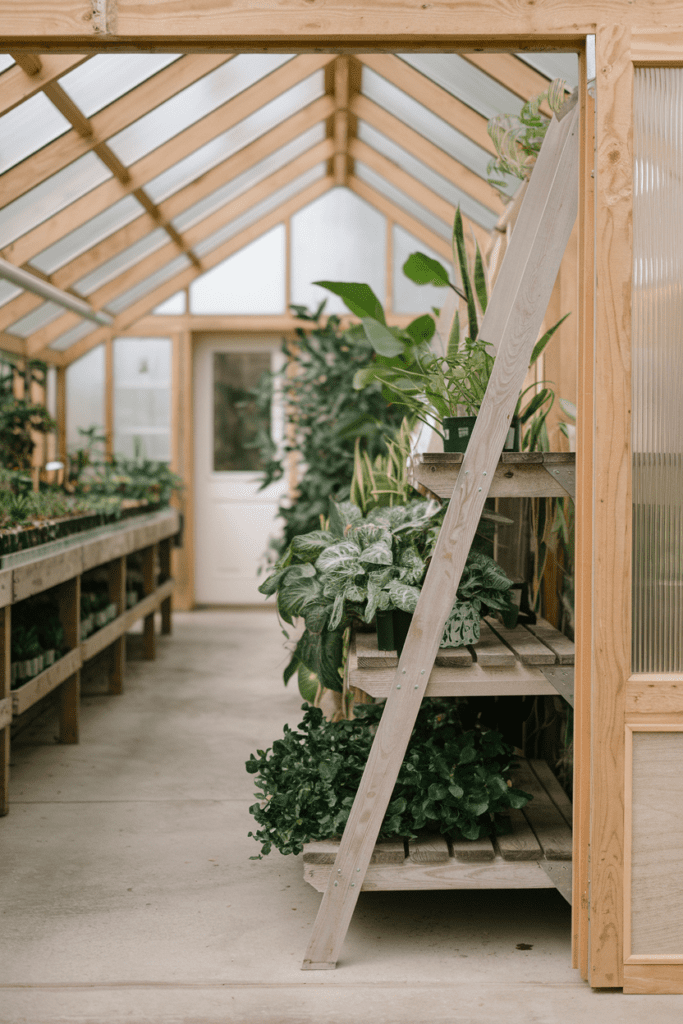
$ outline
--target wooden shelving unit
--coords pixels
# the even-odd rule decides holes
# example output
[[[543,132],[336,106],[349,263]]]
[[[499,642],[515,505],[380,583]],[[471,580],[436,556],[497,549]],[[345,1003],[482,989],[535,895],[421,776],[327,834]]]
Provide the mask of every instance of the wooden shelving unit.
[[[143,642],[144,657],[153,659],[155,655],[154,613],[161,611],[161,633],[171,633],[171,606],[174,581],[171,576],[171,543],[179,528],[179,517],[175,510],[165,510],[90,531],[3,558],[0,565],[0,815],[8,813],[8,795],[10,732],[13,717],[20,715],[53,691],[59,690],[60,740],[66,743],[78,743],[80,694],[80,671],[83,665],[108,647],[113,647],[113,666],[111,671],[109,693],[122,693],[125,664],[125,635],[135,622],[144,619]],[[11,690],[11,605],[56,587],[67,651],[55,663],[17,688]],[[80,592],[82,574],[97,567],[106,567],[110,600],[117,606],[117,617],[82,641],[80,637]],[[126,608],[126,557],[139,552],[142,556],[144,596],[131,608]]]

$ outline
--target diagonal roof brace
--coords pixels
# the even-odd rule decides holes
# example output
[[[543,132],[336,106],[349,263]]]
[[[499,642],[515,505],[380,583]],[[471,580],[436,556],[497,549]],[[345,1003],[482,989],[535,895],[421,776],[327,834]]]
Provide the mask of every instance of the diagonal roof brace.
[[[7,280],[23,289],[39,296],[100,325],[108,326],[114,321],[109,314],[95,310],[86,302],[66,292],[1,258],[0,259],[0,278]]]

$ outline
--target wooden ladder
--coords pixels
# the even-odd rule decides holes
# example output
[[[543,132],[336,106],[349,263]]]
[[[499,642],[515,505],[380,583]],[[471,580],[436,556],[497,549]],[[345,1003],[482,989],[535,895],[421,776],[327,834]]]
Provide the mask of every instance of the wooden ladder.
[[[451,499],[383,713],[313,929],[302,969],[331,969],[335,968],[427,685],[443,633],[508,430],[578,208],[579,106],[568,101],[559,118],[552,119],[542,146],[509,245],[482,323],[480,335],[496,348],[495,363],[470,442],[461,467],[460,482]]]

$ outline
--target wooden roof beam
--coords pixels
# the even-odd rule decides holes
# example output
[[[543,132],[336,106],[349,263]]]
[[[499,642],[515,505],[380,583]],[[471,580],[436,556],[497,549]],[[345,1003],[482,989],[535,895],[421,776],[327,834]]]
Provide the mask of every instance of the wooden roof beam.
[[[71,363],[101,343],[112,331],[116,334],[123,332],[166,299],[187,286],[200,275],[196,268],[190,267],[163,284],[115,318],[112,328],[97,328],[93,335],[74,344],[65,355],[65,363]],[[206,268],[210,269],[269,231],[328,191],[333,185],[333,178],[326,177],[310,186],[275,210],[224,243],[206,257],[204,261]]]
[[[186,233],[189,244],[196,244],[238,216],[244,213],[317,164],[324,162],[333,154],[333,144],[331,140],[324,140],[247,191],[205,218]],[[168,243],[124,271],[90,295],[88,299],[94,310],[101,310],[113,299],[152,275],[175,257],[176,251],[172,243]],[[32,355],[46,348],[61,335],[79,322],[79,317],[67,313],[33,334],[27,340],[27,352]],[[209,267],[205,259],[202,266],[198,268],[199,274]]]
[[[467,62],[481,70],[488,76],[525,101],[547,90],[550,83],[547,78],[512,54],[492,53],[470,53],[461,55]],[[545,100],[540,108],[542,113],[549,117],[553,114]]]
[[[417,157],[442,176],[456,185],[469,195],[496,213],[503,213],[504,207],[499,192],[476,174],[387,111],[360,93],[351,100],[351,111],[360,119],[379,131],[389,139]]]
[[[116,179],[106,181],[6,247],[0,255],[20,265],[127,194],[131,193],[200,147],[253,113],[266,103],[300,82],[334,59],[334,54],[316,54],[297,57],[228,101],[211,113],[126,169],[131,179],[126,187]]]
[[[333,137],[334,141],[333,174],[335,185],[342,186],[347,185],[349,170],[349,155],[348,151],[349,131],[349,115],[348,111],[350,94],[349,69],[349,58],[345,56],[338,56],[334,64],[334,79],[333,83],[335,108],[333,119]]]
[[[389,54],[358,54],[358,60],[402,91],[429,109],[492,156],[497,154],[487,131],[487,119],[476,112],[400,58]]]
[[[90,55],[45,54],[37,58],[29,54],[11,53],[17,64],[2,74],[2,95],[0,99],[0,117],[43,89],[48,84],[86,61]],[[26,70],[27,66],[36,67],[32,62],[29,66],[29,60],[40,60],[40,70],[32,72]]]
[[[164,219],[169,221],[234,178],[250,170],[273,152],[291,141],[330,115],[333,102],[330,97],[321,97],[205,173],[167,199],[158,204],[157,208]],[[66,288],[103,263],[139,240],[149,232],[150,228],[159,226],[146,212],[50,275],[50,281],[60,287]]]

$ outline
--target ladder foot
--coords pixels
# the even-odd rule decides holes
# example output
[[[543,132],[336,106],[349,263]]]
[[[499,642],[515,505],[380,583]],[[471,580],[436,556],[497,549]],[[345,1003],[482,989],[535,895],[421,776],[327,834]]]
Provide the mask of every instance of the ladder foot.
[[[314,962],[310,960],[304,960],[301,969],[304,970],[335,970],[337,965],[336,962]]]

